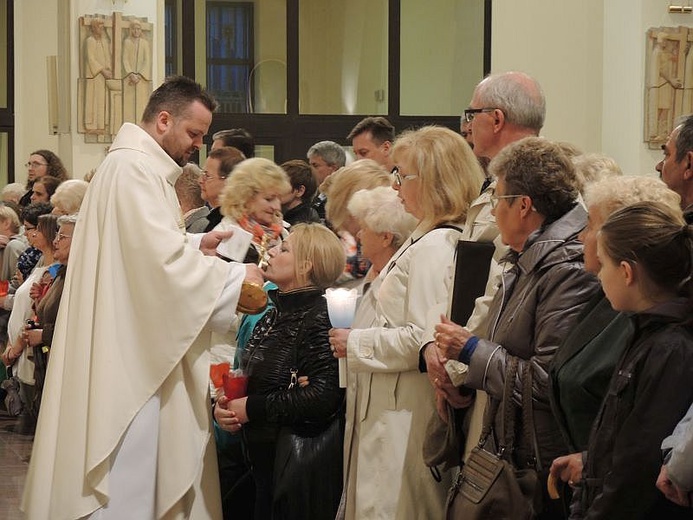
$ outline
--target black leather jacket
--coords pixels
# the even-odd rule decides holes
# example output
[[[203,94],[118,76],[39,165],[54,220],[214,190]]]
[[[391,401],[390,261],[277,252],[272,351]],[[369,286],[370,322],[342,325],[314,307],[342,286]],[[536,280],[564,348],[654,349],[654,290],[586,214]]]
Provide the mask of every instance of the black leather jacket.
[[[244,428],[246,436],[255,441],[274,441],[280,426],[289,425],[300,431],[320,430],[342,410],[343,392],[339,387],[338,376],[338,362],[333,356],[329,345],[328,332],[331,327],[322,290],[308,288],[284,293],[273,290],[269,295],[276,304],[258,323],[248,343],[241,365],[249,376],[246,410],[250,421]],[[292,368],[297,369],[297,376],[309,376],[309,385],[301,388],[298,384],[289,390]]]

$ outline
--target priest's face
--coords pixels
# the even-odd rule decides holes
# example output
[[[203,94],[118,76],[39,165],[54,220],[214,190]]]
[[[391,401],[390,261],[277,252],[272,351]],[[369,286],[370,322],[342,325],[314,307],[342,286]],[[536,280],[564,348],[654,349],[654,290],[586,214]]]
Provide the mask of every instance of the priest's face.
[[[187,164],[190,156],[202,147],[202,140],[209,128],[212,118],[212,114],[200,101],[194,101],[178,116],[174,116],[165,111],[161,112],[158,117],[158,123],[163,130],[160,143],[165,152],[180,166]]]

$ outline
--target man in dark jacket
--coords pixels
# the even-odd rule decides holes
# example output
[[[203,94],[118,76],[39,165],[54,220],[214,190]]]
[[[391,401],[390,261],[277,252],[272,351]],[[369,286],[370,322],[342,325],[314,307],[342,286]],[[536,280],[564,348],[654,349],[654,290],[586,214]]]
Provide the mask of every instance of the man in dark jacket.
[[[310,205],[317,190],[317,183],[309,164],[301,160],[291,160],[280,165],[289,176],[292,189],[282,200],[283,219],[291,225],[302,222],[320,222],[320,217],[315,208]]]

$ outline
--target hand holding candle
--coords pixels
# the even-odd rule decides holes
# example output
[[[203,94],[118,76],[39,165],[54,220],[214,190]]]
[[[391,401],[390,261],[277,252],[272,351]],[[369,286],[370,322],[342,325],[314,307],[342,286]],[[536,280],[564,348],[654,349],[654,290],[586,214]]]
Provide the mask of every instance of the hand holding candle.
[[[325,296],[327,300],[328,312],[332,326],[336,328],[350,328],[353,322],[358,294],[356,289],[332,288],[326,290]],[[340,387],[346,388],[346,358],[339,358],[339,379]]]

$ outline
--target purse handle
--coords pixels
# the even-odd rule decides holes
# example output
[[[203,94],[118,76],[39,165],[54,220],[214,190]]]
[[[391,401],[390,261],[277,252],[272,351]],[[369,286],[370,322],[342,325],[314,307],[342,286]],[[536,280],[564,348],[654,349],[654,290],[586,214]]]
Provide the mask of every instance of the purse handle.
[[[502,435],[499,439],[497,456],[505,457],[514,451],[516,411],[518,407],[512,400],[512,396],[515,378],[518,372],[519,358],[512,355],[506,366],[502,401],[491,398],[491,403],[485,415],[478,447],[483,447],[494,430],[493,424],[501,404],[503,405],[503,412]],[[532,393],[532,371],[528,361],[523,367],[522,374],[522,405],[523,427],[523,447],[532,454],[528,464],[536,469],[537,463],[537,455],[533,440],[534,436]]]

